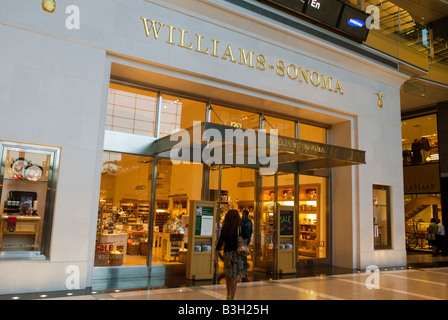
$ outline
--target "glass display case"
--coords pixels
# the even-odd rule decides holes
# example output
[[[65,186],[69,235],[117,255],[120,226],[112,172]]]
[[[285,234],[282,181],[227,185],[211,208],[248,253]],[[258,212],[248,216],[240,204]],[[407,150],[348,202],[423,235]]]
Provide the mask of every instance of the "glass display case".
[[[374,244],[374,249],[391,249],[391,229],[390,225],[391,219],[390,194],[390,187],[387,186],[375,185],[373,187],[373,210]]]
[[[0,168],[0,209],[1,213],[0,226],[0,245],[1,259],[13,258],[34,257],[39,256],[45,259],[49,252],[57,177],[59,163],[60,149],[56,147],[48,147],[21,143],[7,142],[0,142],[1,163]]]

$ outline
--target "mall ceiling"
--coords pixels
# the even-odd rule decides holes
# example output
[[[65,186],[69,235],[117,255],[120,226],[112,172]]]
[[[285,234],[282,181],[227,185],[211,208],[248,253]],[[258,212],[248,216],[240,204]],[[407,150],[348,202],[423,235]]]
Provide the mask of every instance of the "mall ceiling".
[[[412,79],[408,81],[402,86],[401,91],[401,108],[402,112],[408,112],[414,109],[419,109],[423,107],[428,107],[437,105],[437,103],[441,102],[448,101],[448,86],[435,83],[419,78],[421,79]]]
[[[425,23],[430,23],[445,17],[448,16],[448,0],[393,0],[391,1],[400,7],[409,12],[414,19],[418,22]]]
[[[401,94],[401,108],[403,112],[423,107],[435,105],[439,102],[448,101],[448,86],[440,85],[427,80],[419,79],[412,79],[403,86]],[[424,24],[428,24],[444,18],[448,18],[448,0],[392,0],[390,1],[386,0],[381,3],[391,2],[407,11],[417,23]],[[446,50],[446,47],[441,49]]]

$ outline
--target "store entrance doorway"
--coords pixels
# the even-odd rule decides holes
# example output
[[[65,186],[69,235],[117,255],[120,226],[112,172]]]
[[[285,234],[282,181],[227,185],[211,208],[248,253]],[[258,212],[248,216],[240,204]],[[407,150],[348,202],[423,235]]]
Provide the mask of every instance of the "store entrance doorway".
[[[188,249],[188,219],[190,200],[212,200],[218,202],[219,217],[231,207],[240,211],[247,209],[253,221],[254,230],[252,240],[251,269],[275,274],[295,272],[300,260],[328,257],[328,211],[326,203],[328,183],[319,173],[335,166],[355,165],[365,163],[365,152],[326,144],[296,139],[273,134],[257,136],[256,143],[251,145],[244,142],[224,139],[229,131],[234,132],[234,127],[204,122],[183,131],[148,141],[138,154],[108,151],[104,152],[98,222],[97,244],[95,254],[95,267],[110,266],[143,266],[147,270],[156,265],[177,263],[185,265]],[[244,163],[227,165],[225,160],[218,165],[210,165],[200,156],[209,155],[218,161],[227,159],[227,146],[230,146],[230,155],[242,158]],[[266,156],[270,159],[269,166],[275,164],[276,171],[266,176]],[[223,153],[211,153],[217,145],[225,146]],[[204,138],[210,133],[214,134],[214,140]],[[194,139],[179,139],[179,134]],[[247,130],[239,129],[244,136]]]
[[[249,168],[230,166],[215,165],[210,167],[210,179],[209,185],[210,191],[209,196],[209,200],[217,202],[218,212],[217,222],[218,221],[216,236],[219,237],[220,232],[226,213],[232,209],[237,210],[242,218],[245,211],[247,212],[247,217],[252,225],[252,232],[249,239],[249,245],[251,253],[247,258],[248,273],[253,270],[254,260],[254,250],[255,244],[253,235],[255,222],[257,218],[256,213],[256,178],[257,170]],[[221,259],[217,259],[215,266],[216,277],[218,280],[223,273],[223,263]]]
[[[212,166],[210,170],[210,200],[218,203],[220,227],[228,210],[236,208],[242,217],[243,211],[247,210],[253,226],[249,245],[251,254],[248,258],[248,267],[249,278],[257,277],[257,274],[270,274],[274,276],[283,273],[295,273],[303,264],[312,259],[319,259],[321,264],[330,261],[329,241],[330,237],[328,197],[328,170],[323,170],[312,175],[304,175],[296,173],[280,172],[274,175],[263,176],[258,169],[224,166]],[[222,262],[218,262],[216,267],[217,277],[222,271]]]
[[[319,170],[312,175],[283,171],[271,176],[264,176],[258,175],[256,193],[256,208],[254,234],[254,271],[271,273],[274,277],[279,274],[288,274],[297,272],[303,265],[309,265],[309,260],[318,259],[319,264],[330,263],[330,217],[328,179],[328,170]]]

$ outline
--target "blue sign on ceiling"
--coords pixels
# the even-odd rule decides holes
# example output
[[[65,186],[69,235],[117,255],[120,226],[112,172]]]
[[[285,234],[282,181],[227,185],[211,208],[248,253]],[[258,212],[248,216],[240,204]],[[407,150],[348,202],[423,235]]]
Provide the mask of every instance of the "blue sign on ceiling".
[[[353,18],[347,21],[348,24],[354,27],[358,27],[360,28],[364,26],[366,24],[361,20],[357,19],[353,19]]]

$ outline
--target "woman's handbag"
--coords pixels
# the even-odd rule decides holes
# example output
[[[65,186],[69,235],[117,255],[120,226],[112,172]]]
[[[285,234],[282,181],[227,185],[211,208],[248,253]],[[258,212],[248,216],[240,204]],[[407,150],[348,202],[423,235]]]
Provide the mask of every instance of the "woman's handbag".
[[[237,251],[238,255],[243,256],[247,256],[251,253],[250,252],[245,240],[242,237],[240,227],[238,228],[237,243]]]

